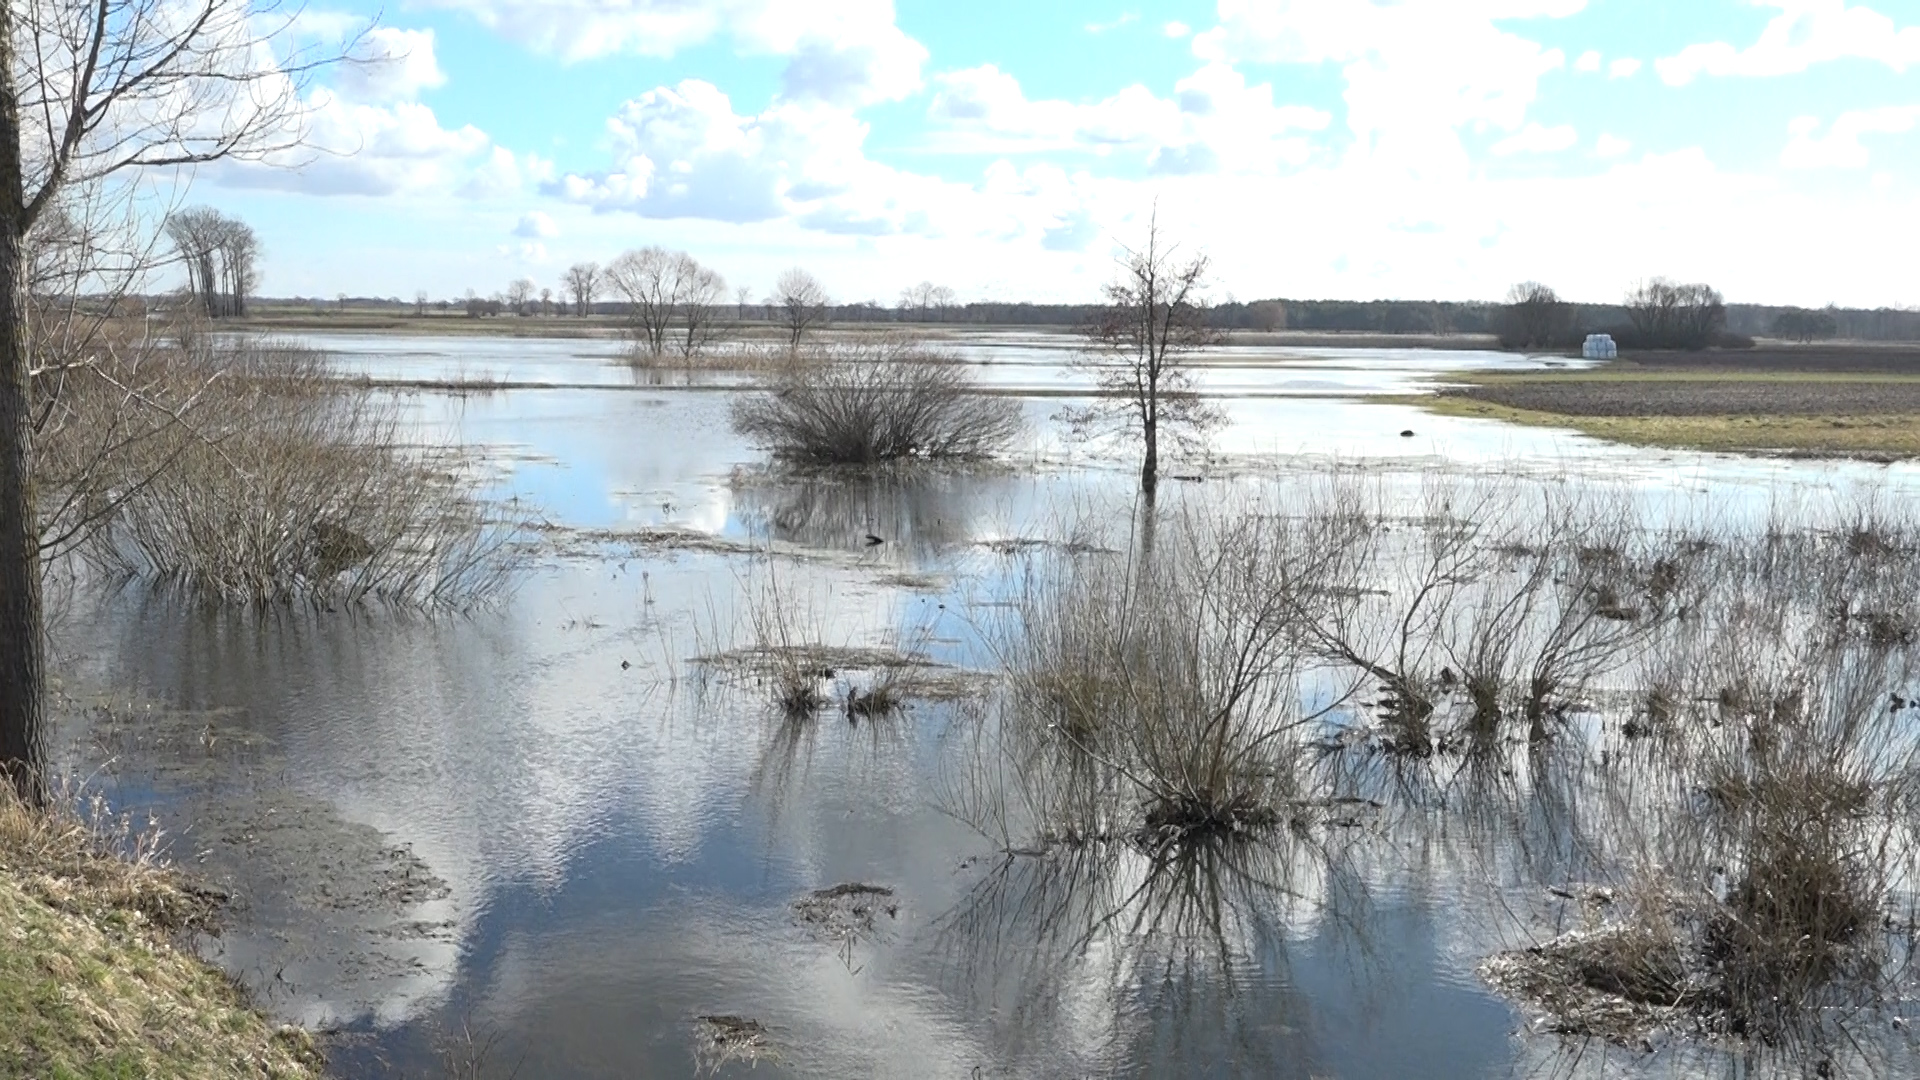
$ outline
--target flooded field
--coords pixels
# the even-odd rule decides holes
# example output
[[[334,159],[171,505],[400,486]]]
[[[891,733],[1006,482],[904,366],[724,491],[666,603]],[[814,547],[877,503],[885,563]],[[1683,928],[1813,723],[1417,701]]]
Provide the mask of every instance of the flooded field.
[[[178,860],[232,892],[236,907],[206,949],[278,1017],[329,1032],[332,1065],[341,1076],[1244,1076],[1789,1076],[1834,1060],[1869,1074],[1910,1075],[1904,998],[1870,1026],[1847,1026],[1856,1056],[1785,1057],[1713,1038],[1619,1037],[1491,985],[1482,963],[1607,921],[1592,893],[1637,856],[1620,840],[1667,791],[1694,791],[1651,741],[1624,736],[1599,683],[1555,715],[1568,734],[1545,749],[1519,733],[1477,756],[1434,733],[1415,754],[1376,715],[1387,695],[1318,668],[1293,672],[1276,698],[1308,719],[1285,734],[1299,773],[1264,772],[1285,819],[1253,841],[1147,842],[1166,814],[1132,823],[1130,758],[1113,749],[1092,808],[1036,810],[1033,785],[1064,791],[997,696],[1020,678],[1036,612],[1067,610],[1078,575],[1135,563],[1144,526],[1129,447],[1071,441],[1054,416],[1088,392],[1061,340],[1009,334],[956,339],[986,388],[1018,398],[1028,429],[1014,452],[988,465],[852,474],[783,471],[728,427],[740,377],[659,384],[623,365],[615,342],[315,336],[340,371],[395,384],[478,380],[511,389],[382,387],[402,404],[410,438],[469,449],[494,498],[523,500],[540,518],[532,569],[506,603],[449,619],[354,610],[229,610],[139,588],[72,587],[59,598],[56,669],[63,673],[60,759],[124,806],[158,813]],[[1437,491],[1522,482],[1496,502],[1506,548],[1540,543],[1514,508],[1538,491],[1596,491],[1596,517],[1709,527],[1723,551],[1786,511],[1838,530],[1859,506],[1902,504],[1920,485],[1915,468],[1650,451],[1365,400],[1420,391],[1463,369],[1565,363],[1467,352],[1223,349],[1198,378],[1228,417],[1207,460],[1170,463],[1156,512],[1219,545],[1218,521],[1305,513],[1336,473],[1371,499],[1378,567],[1418,566]],[[820,699],[796,710],[777,700],[795,672]],[[1773,580],[1728,556],[1707,578]],[[1452,687],[1460,659],[1436,654],[1421,669]],[[1364,601],[1314,626],[1371,619]],[[1898,566],[1870,587],[1898,592]]]

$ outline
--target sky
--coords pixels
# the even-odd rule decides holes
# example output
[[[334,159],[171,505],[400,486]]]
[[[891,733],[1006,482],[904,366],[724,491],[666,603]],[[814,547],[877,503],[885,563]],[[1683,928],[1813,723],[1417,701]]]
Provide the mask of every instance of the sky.
[[[381,5],[310,0],[288,46],[360,33],[357,63],[323,71],[306,89],[307,149],[201,168],[189,199],[247,220],[262,238],[265,296],[487,296],[524,277],[557,290],[565,268],[650,244],[686,250],[759,298],[788,266],[809,268],[838,301],[894,303],[905,286],[928,279],[967,300],[1090,301],[1152,217],[1183,250],[1211,258],[1211,298],[1499,299],[1514,282],[1540,279],[1577,301],[1610,302],[1647,276],[1708,281],[1734,302],[1920,306],[1920,0],[885,0],[397,0]]]

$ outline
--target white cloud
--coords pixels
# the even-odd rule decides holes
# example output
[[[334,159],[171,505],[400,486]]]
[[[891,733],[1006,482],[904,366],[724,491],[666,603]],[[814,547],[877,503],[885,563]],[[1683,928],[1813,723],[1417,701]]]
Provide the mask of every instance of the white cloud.
[[[1564,151],[1577,144],[1578,136],[1574,128],[1568,125],[1546,127],[1537,123],[1529,123],[1519,132],[1494,144],[1491,152],[1497,156],[1550,154]]]
[[[439,87],[445,83],[446,77],[437,63],[434,32],[430,29],[412,30],[376,25],[365,31],[362,41],[355,51],[355,60],[336,69],[331,80],[336,91],[352,100],[371,102],[415,99],[421,90]]]
[[[286,132],[290,147],[257,160],[224,160],[204,169],[209,178],[226,186],[273,189],[324,195],[452,194],[483,197],[515,190],[544,168],[538,158],[516,156],[473,125],[445,128],[431,108],[416,99],[420,92],[443,84],[446,78],[437,61],[433,31],[386,27],[365,28],[361,19],[325,13],[302,13],[295,32],[324,46],[360,38],[355,54],[364,61],[330,70],[330,82],[308,91],[298,128]]]
[[[545,239],[557,236],[559,230],[553,218],[547,212],[535,211],[526,214],[521,217],[512,231],[512,235],[526,239]]]
[[[1621,79],[1630,78],[1639,72],[1644,65],[1642,61],[1636,58],[1620,58],[1611,62],[1608,68],[1608,77],[1614,79]]]
[[[1629,140],[1611,134],[1603,133],[1597,139],[1595,145],[1595,153],[1599,156],[1605,158],[1611,158],[1623,156],[1631,150],[1633,144]]]
[[[1088,33],[1096,35],[1124,27],[1137,21],[1139,17],[1138,12],[1126,12],[1109,21],[1087,23],[1084,28]]]
[[[1162,34],[1169,39],[1183,39],[1191,35],[1192,29],[1187,23],[1175,20],[1164,23],[1162,27]]]
[[[1580,55],[1573,65],[1574,70],[1585,73],[1592,73],[1597,72],[1601,69],[1602,61],[1602,56],[1598,51],[1588,50]]]
[[[723,36],[742,54],[789,57],[781,87],[789,97],[854,105],[901,99],[919,89],[921,68],[928,56],[924,46],[897,28],[891,0],[811,0],[803,4],[785,0],[616,0],[420,0],[426,6],[460,10],[507,39],[539,52],[574,61],[624,54],[664,58]]]
[[[1790,139],[1781,156],[1782,165],[1797,169],[1837,168],[1842,169],[1866,169],[1870,160],[1869,150],[1859,141],[1863,135],[1894,135],[1912,132],[1920,123],[1920,106],[1895,106],[1845,112],[1835,119],[1824,135],[1820,134],[1821,122],[1816,116],[1798,117],[1789,123]]]
[[[1845,0],[1755,0],[1762,6],[1777,8],[1781,12],[1767,23],[1756,43],[1742,50],[1724,41],[1691,45],[1676,55],[1655,61],[1659,74],[1669,85],[1685,85],[1701,75],[1764,77],[1800,73],[1815,64],[1851,58],[1879,62],[1900,73],[1920,62],[1920,25],[1898,27],[1892,18],[1864,6],[1848,6]]]
[[[1349,127],[1359,144],[1354,151],[1381,164],[1422,172],[1459,170],[1468,158],[1457,133],[1461,127],[1485,125],[1511,132],[1521,129],[1542,75],[1565,64],[1565,54],[1514,34],[1495,21],[1528,17],[1565,17],[1585,8],[1581,0],[1219,0],[1219,25],[1194,37],[1193,51],[1203,59],[1227,64],[1240,61],[1344,65]]]
[[[1100,101],[1089,103],[1028,99],[1015,78],[992,65],[941,74],[928,116],[939,126],[934,135],[935,146],[972,152],[1019,153],[1059,150],[1102,152],[1123,149],[1143,153],[1157,172],[1203,172],[1222,168],[1257,171],[1302,160],[1311,150],[1298,133],[1324,130],[1332,120],[1326,112],[1301,105],[1276,105],[1270,84],[1249,86],[1241,73],[1224,64],[1209,64],[1175,84],[1173,97],[1161,98],[1139,83]]]

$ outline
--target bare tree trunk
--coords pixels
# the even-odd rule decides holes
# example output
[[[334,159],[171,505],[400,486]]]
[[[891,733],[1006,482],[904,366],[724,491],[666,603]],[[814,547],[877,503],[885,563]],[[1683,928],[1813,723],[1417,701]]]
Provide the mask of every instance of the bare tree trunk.
[[[1143,426],[1144,442],[1144,457],[1141,476],[1142,491],[1150,502],[1157,486],[1157,420],[1150,418],[1145,421]]]
[[[29,340],[25,258],[26,206],[23,183],[13,0],[0,0],[0,769],[24,798],[36,803],[41,795],[38,772],[43,760],[42,703],[44,660],[38,541],[29,471],[31,430]]]

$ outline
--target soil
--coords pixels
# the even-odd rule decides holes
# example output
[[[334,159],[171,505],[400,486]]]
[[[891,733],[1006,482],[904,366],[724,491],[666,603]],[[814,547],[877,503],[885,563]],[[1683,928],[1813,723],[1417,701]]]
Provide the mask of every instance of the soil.
[[[1920,413],[1920,381],[1824,380],[1815,378],[1786,380],[1667,379],[1639,381],[1541,377],[1532,379],[1496,382],[1445,391],[1443,396],[1461,397],[1527,410],[1573,416],[1879,416]]]

